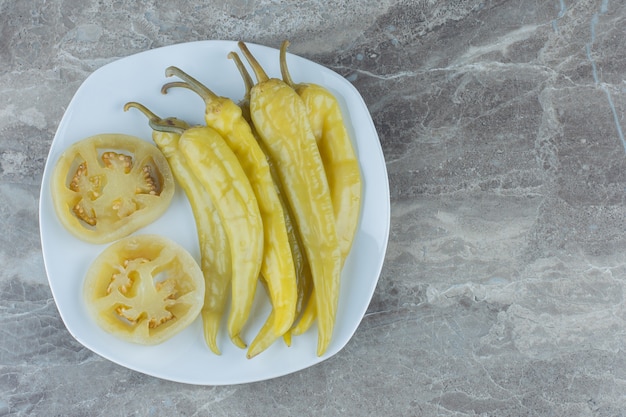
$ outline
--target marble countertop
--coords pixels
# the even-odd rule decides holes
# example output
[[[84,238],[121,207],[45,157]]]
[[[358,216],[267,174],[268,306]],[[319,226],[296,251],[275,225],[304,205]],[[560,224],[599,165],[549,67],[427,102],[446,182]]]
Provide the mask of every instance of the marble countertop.
[[[0,4],[0,207],[2,230],[0,245],[0,416],[212,416],[291,415],[496,416],[615,416],[626,410],[625,293],[626,283],[626,141],[624,137],[626,101],[626,4],[609,0],[491,1],[478,0],[281,2],[273,0],[213,0],[209,2],[100,1],[27,0]],[[44,164],[59,121],[77,88],[97,68],[123,57],[162,46],[203,39],[234,39],[278,47],[283,39],[291,40],[291,51],[340,73],[358,89],[370,110],[385,155],[391,195],[391,228],[387,253],[375,294],[356,334],[341,352],[316,366],[272,380],[232,386],[195,386],[166,381],[132,371],[103,359],[78,343],[64,327],[48,285],[39,238],[38,203]]]

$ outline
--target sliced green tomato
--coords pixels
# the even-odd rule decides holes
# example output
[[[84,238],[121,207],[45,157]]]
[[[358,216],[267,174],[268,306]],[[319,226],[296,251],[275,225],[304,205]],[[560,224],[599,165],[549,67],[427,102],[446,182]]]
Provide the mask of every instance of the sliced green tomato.
[[[137,137],[121,134],[100,134],[82,140],[72,145],[64,152],[56,163],[51,182],[52,197],[56,213],[63,226],[78,238],[91,243],[102,244],[127,236],[154,221],[164,213],[169,206],[174,194],[175,182],[167,161],[159,149],[152,144]]]
[[[96,323],[108,332],[126,341],[147,345],[158,344],[170,338],[190,325],[200,313],[204,301],[205,285],[204,278],[199,265],[187,250],[174,241],[159,235],[139,235],[124,238],[108,246],[95,260],[88,269],[84,283],[84,298],[87,310]]]

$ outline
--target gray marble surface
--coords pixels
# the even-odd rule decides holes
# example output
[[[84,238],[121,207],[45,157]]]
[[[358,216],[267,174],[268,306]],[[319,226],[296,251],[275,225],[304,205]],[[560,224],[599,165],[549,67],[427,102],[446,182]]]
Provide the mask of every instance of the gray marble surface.
[[[626,411],[626,304],[626,206],[626,119],[626,4],[611,0],[456,0],[303,1],[246,0],[195,2],[36,0],[16,1],[0,0],[0,263],[0,416],[213,416],[292,415],[485,416],[618,416]],[[316,366],[274,380],[234,386],[192,386],[151,378],[104,360],[75,341],[64,326],[51,295],[43,264],[38,225],[38,199],[44,164],[58,123],[77,88],[93,70],[116,59],[161,46],[203,39],[236,39],[277,47],[284,38],[292,40],[290,51],[325,65],[346,77],[363,95],[379,133],[389,172],[392,208],[390,241],[380,280],[368,311],[352,340],[339,354]]]

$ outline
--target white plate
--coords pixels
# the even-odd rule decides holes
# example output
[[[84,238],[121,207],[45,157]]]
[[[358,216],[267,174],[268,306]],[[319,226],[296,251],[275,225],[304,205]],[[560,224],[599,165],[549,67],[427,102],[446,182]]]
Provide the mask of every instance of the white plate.
[[[40,198],[40,228],[44,261],[53,296],[66,327],[79,342],[101,356],[128,368],[156,377],[190,384],[217,385],[237,384],[273,378],[309,367],[333,356],[345,346],[356,330],[371,300],[383,263],[389,234],[390,206],[387,172],[378,136],[365,103],[355,88],[341,76],[322,66],[294,55],[287,55],[292,78],[297,82],[313,82],[326,86],[340,99],[361,165],[363,180],[363,195],[361,217],[353,248],[343,270],[340,300],[334,337],[326,353],[321,357],[316,356],[317,329],[315,325],[305,334],[294,338],[291,348],[278,340],[267,350],[251,360],[246,359],[245,352],[231,344],[222,328],[219,341],[223,355],[214,355],[204,343],[200,319],[175,337],[157,346],[148,347],[130,344],[104,332],[88,318],[81,294],[83,278],[88,267],[105,246],[87,244],[71,236],[58,221],[52,205],[49,181],[53,167],[63,150],[76,141],[95,134],[117,132],[135,135],[151,142],[151,132],[146,118],[137,111],[123,112],[123,105],[129,101],[139,101],[162,117],[176,116],[193,123],[203,123],[203,102],[193,93],[184,89],[173,89],[166,96],[159,93],[163,83],[175,80],[164,76],[165,67],[175,65],[194,76],[218,94],[237,101],[243,97],[244,86],[233,61],[227,58],[228,51],[239,51],[235,41],[200,41],[155,49],[124,58],[102,67],[89,76],[77,91],[61,121],[51,147],[44,172]],[[137,233],[157,233],[170,237],[188,249],[199,260],[195,227],[188,202],[181,190],[177,191],[171,206],[161,218]],[[250,49],[270,76],[280,77],[278,50],[248,43]],[[253,311],[255,315],[243,336],[249,341],[257,332],[269,311],[259,292]]]

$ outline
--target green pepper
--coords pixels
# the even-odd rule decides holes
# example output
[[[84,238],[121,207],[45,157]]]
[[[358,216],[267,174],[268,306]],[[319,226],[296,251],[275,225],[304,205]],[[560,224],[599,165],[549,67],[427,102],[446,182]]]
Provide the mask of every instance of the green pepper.
[[[311,268],[316,295],[315,299],[317,312],[318,332],[317,354],[321,357],[327,349],[332,338],[336,316],[339,294],[342,259],[338,240],[329,188],[320,154],[307,115],[306,108],[303,101],[291,87],[279,79],[270,79],[243,42],[239,42],[239,47],[255,72],[257,83],[252,89],[250,95],[250,113],[256,130],[260,138],[265,144],[270,155],[274,158],[279,176],[284,185],[287,198],[295,217]]]
[[[165,84],[161,91],[166,92],[170,87],[182,86],[190,89],[199,95],[205,102],[205,119],[207,126],[216,130],[225,140],[236,156],[249,180],[257,200],[262,219],[265,239],[263,261],[261,265],[261,274],[266,283],[273,309],[265,327],[261,331],[249,346],[248,357],[251,358],[264,350],[275,340],[285,334],[291,327],[294,321],[297,297],[296,286],[296,274],[287,231],[283,209],[271,174],[270,167],[265,154],[259,145],[248,123],[243,116],[241,108],[229,98],[218,96],[197,80],[177,67],[166,68],[166,76],[176,76],[182,79],[184,83],[177,82]]]
[[[186,122],[173,118],[162,119],[144,106],[135,102],[128,102],[124,107],[125,112],[131,108],[137,108],[148,117],[150,125],[153,129],[152,139],[167,159],[176,180],[181,186],[189,200],[196,225],[201,257],[201,268],[204,276],[206,289],[203,307],[201,311],[205,340],[210,349],[216,354],[221,354],[217,341],[217,337],[221,320],[224,313],[228,298],[228,288],[230,284],[232,271],[231,258],[226,232],[222,224],[216,207],[207,192],[192,172],[185,158],[177,147],[180,137],[180,130],[185,130],[190,127]]]

